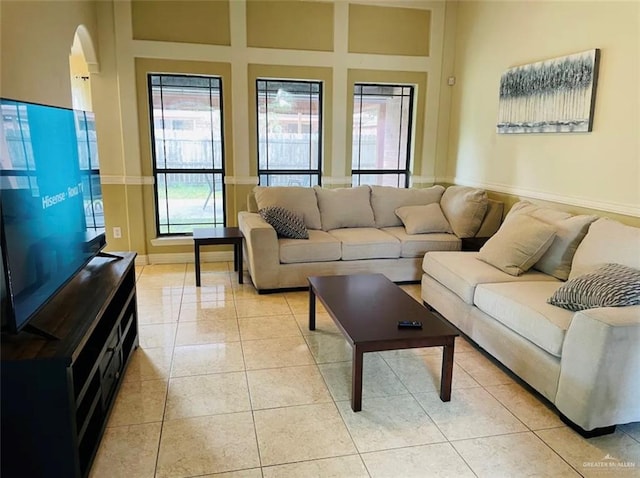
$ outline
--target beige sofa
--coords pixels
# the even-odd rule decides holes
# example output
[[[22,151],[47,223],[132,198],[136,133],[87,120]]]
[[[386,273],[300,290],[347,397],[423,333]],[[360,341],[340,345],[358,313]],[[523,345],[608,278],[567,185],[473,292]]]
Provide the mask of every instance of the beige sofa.
[[[573,289],[567,302],[583,300],[582,295],[604,290],[585,286],[585,274],[606,263],[618,263],[640,270],[640,230],[609,219],[586,216],[575,216],[522,201],[512,208],[500,229],[480,252],[427,253],[423,259],[422,300],[437,311],[485,350],[555,405],[562,417],[587,437],[612,432],[617,424],[640,421],[640,306],[597,307],[573,312],[546,302],[560,290]],[[517,276],[506,272],[485,261],[492,261],[491,242],[513,225],[512,220],[523,215],[534,217],[556,230],[550,247],[531,269]],[[638,270],[631,280],[631,299],[640,300]],[[602,292],[610,300],[617,298],[618,290]],[[605,282],[616,290],[618,280]],[[533,232],[527,232],[525,240],[534,236]],[[577,284],[581,279],[583,283],[582,290]]]
[[[456,251],[461,249],[462,238],[491,236],[498,228],[502,217],[503,203],[489,200],[485,191],[460,186],[404,189],[378,186],[364,186],[337,189],[293,187],[261,187],[257,186],[249,198],[249,211],[238,212],[238,224],[244,236],[244,256],[253,283],[260,292],[282,289],[307,287],[307,276],[364,273],[383,273],[394,282],[419,281],[422,272],[420,265],[426,251]],[[257,212],[273,206],[278,206],[293,212],[303,220],[309,235],[309,239],[295,239],[279,237],[275,229]],[[409,227],[409,232],[395,210],[400,210]],[[440,232],[421,233],[424,230],[435,230]]]

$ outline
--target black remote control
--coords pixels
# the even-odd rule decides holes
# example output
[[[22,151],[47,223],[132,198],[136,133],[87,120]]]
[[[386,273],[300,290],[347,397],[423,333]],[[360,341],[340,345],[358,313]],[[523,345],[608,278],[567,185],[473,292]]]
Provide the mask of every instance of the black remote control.
[[[422,327],[422,322],[416,321],[398,321],[398,328],[414,328],[421,329]]]

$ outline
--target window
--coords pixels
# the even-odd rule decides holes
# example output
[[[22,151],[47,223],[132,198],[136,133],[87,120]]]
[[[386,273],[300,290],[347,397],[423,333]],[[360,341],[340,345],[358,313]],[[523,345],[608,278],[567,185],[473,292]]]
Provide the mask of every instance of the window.
[[[322,83],[318,81],[299,81],[258,79],[256,83],[258,130],[258,172],[260,184],[266,186],[312,186],[320,184],[321,159],[322,91]]]
[[[153,167],[154,167],[157,232],[158,236],[191,233],[195,226],[225,226],[224,190],[222,92],[222,83],[219,77],[156,74],[149,74],[148,79],[150,98]]]
[[[88,111],[74,110],[81,178],[82,177],[85,217],[87,228],[96,230],[105,228],[103,201],[100,180],[99,164],[94,114]]]
[[[352,182],[354,186],[365,184],[401,187],[408,187],[413,103],[415,87],[406,85],[355,84],[354,93],[352,162]]]

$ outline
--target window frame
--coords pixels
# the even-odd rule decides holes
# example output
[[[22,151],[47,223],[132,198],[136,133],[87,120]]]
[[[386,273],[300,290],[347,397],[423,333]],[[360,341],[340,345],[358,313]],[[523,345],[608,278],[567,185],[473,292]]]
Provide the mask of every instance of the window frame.
[[[304,80],[285,78],[258,77],[255,79],[256,121],[256,156],[258,184],[262,186],[269,186],[268,176],[274,176],[299,175],[317,176],[317,185],[322,186],[323,131],[324,83],[322,80]],[[260,166],[261,161],[260,150],[260,122],[259,117],[260,97],[261,91],[259,87],[259,82],[266,82],[285,83],[291,83],[318,84],[318,102],[319,106],[318,113],[318,153],[317,169],[262,169]],[[267,176],[267,184],[261,184],[261,176]],[[267,133],[266,144],[268,145],[268,131]],[[268,146],[267,147],[267,166],[268,164]]]
[[[91,112],[80,110],[74,110],[74,114],[76,123],[76,133],[78,137],[78,145],[84,143],[87,153],[88,167],[84,168],[80,164],[80,172],[82,179],[86,178],[89,186],[89,191],[83,194],[88,194],[89,200],[89,205],[85,205],[85,220],[90,217],[91,221],[87,221],[87,229],[98,231],[103,231],[106,227],[104,215],[104,202],[102,190],[100,182],[100,169],[98,152],[97,147],[97,137],[92,139],[89,131],[95,131],[95,115]],[[97,181],[97,186],[98,194],[94,194],[94,181]],[[91,154],[92,150],[91,145],[95,145],[95,156]],[[97,216],[101,215],[102,219],[100,225]],[[93,122],[93,130],[89,126],[89,122]],[[87,213],[87,207],[90,211],[90,214]]]
[[[365,175],[404,175],[404,188],[409,188],[411,173],[411,162],[413,135],[414,109],[416,105],[415,97],[416,85],[404,83],[386,83],[364,82],[353,82],[353,97],[352,130],[354,125],[353,120],[355,113],[355,102],[356,98],[360,97],[360,117],[362,114],[362,98],[365,96],[385,96],[381,94],[374,95],[370,94],[362,94],[362,87],[377,87],[397,88],[408,89],[410,94],[406,95],[404,93],[399,96],[404,99],[407,95],[409,99],[407,129],[406,155],[404,163],[404,168],[390,169],[367,169],[353,168],[354,164],[354,152],[352,149],[351,166],[352,186],[356,186],[354,182],[354,177],[361,177]],[[359,130],[358,137],[358,164],[360,164],[361,144],[362,133]],[[356,91],[359,86],[361,89],[359,96],[357,96]],[[402,132],[402,116],[399,127],[400,132]],[[399,136],[399,146],[401,143],[401,133]],[[401,147],[399,150],[398,156],[400,156]],[[357,186],[362,184],[359,180]],[[387,95],[389,97],[398,95]]]
[[[147,80],[148,106],[149,111],[150,133],[151,156],[154,192],[154,197],[156,237],[169,237],[192,236],[192,232],[161,232],[161,228],[159,212],[158,173],[163,174],[210,174],[213,178],[216,174],[221,174],[222,194],[222,224],[215,222],[215,209],[212,223],[192,223],[192,227],[226,227],[227,223],[225,171],[225,130],[224,107],[223,79],[221,75],[170,73],[148,72],[146,76]],[[221,168],[158,168],[156,158],[156,147],[152,87],[152,80],[154,76],[161,77],[172,77],[217,79],[219,83],[220,127],[221,157]],[[171,223],[167,223],[167,228],[171,229]],[[212,89],[210,85],[209,90],[210,98]]]

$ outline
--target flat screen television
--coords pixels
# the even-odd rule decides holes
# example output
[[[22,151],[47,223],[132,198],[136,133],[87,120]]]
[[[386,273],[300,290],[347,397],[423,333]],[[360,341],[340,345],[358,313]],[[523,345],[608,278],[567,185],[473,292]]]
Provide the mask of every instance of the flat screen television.
[[[63,108],[0,98],[2,118],[0,124],[0,246],[2,254],[1,280],[2,316],[2,332],[16,333],[23,329],[40,309],[106,245],[94,121],[91,113]]]

